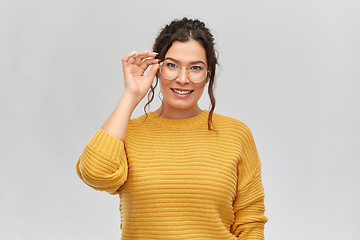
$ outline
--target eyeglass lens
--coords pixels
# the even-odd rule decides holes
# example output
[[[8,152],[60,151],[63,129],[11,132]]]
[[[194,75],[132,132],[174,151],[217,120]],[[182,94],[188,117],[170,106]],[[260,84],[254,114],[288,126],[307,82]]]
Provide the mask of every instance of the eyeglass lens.
[[[177,64],[171,62],[165,61],[161,64],[160,71],[161,73],[164,78],[168,80],[173,80],[177,78],[179,76],[181,69]],[[193,65],[188,68],[187,69],[187,76],[189,80],[195,83],[198,83],[202,81],[206,78],[207,72],[206,67],[202,65]]]

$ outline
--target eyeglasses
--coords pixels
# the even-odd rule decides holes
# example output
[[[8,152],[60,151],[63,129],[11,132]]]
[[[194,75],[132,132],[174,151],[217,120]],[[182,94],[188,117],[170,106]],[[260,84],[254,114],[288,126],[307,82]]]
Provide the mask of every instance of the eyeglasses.
[[[176,79],[179,75],[182,68],[185,68],[187,71],[187,75],[188,79],[194,83],[199,83],[206,79],[208,72],[203,64],[195,65],[193,65],[187,68],[183,67],[179,67],[177,64],[170,61],[165,60],[164,62],[160,63],[160,72],[163,77],[168,80],[172,80]]]

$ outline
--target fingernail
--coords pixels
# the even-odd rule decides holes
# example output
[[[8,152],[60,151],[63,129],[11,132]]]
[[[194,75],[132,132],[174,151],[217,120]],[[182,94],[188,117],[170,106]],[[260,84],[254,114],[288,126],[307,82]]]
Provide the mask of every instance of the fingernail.
[[[133,51],[132,54],[136,53],[136,51]]]

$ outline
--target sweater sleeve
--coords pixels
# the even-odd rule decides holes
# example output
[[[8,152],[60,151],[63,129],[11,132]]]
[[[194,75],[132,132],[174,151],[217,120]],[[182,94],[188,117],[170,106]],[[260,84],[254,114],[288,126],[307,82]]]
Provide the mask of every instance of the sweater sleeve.
[[[264,226],[268,219],[264,215],[265,210],[264,201],[264,191],[261,176],[261,164],[253,137],[249,129],[245,126],[245,132],[242,136],[243,148],[243,158],[239,161],[238,168],[238,179],[237,194],[233,204],[235,215],[235,221],[231,228],[232,233],[239,239],[264,240]]]
[[[96,190],[106,191],[111,194],[116,194],[118,189],[123,185],[127,178],[128,170],[128,165],[124,145],[122,141],[114,137],[103,130],[99,129],[88,144],[87,144],[78,160],[76,167],[77,175],[88,185]]]

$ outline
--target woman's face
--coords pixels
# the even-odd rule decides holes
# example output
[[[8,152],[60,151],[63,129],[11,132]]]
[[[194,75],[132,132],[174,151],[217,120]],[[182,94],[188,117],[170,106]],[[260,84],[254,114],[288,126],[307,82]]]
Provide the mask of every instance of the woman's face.
[[[208,73],[202,82],[196,83],[189,80],[187,73],[187,69],[193,65],[192,70],[196,70],[203,67],[207,70],[206,52],[205,51],[201,44],[194,40],[190,40],[186,42],[175,41],[167,52],[163,64],[167,63],[180,68],[180,72],[177,78],[173,80],[166,80],[162,74],[160,74],[160,86],[163,97],[163,101],[164,107],[161,115],[168,118],[186,118],[193,117],[201,113],[201,110],[198,105],[198,101],[202,95],[209,76]]]

